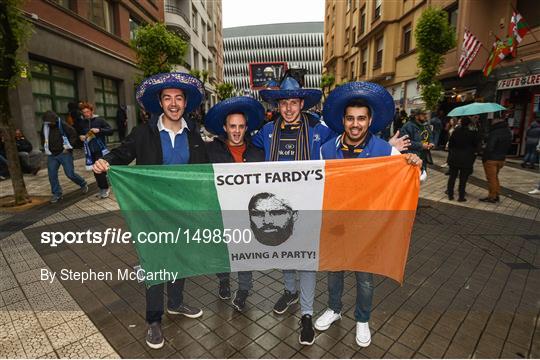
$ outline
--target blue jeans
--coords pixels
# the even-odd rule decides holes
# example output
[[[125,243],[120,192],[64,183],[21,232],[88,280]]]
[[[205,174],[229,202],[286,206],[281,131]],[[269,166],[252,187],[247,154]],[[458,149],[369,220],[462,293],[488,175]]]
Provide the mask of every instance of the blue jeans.
[[[373,297],[373,273],[355,272],[357,287],[357,292],[355,312],[355,318],[357,322],[369,322]],[[344,271],[338,272],[328,272],[328,289],[329,295],[328,306],[336,313],[341,313],[342,307],[342,298],[344,283]]]
[[[79,175],[75,173],[72,153],[69,152],[67,153],[63,153],[56,155],[49,155],[47,161],[49,181],[51,186],[51,190],[52,194],[58,197],[62,195],[62,189],[59,182],[58,175],[58,171],[61,164],[64,170],[65,175],[72,181],[81,187],[86,186],[86,181]]]
[[[252,287],[252,272],[250,271],[240,271],[238,272],[238,276],[239,290],[251,291]],[[216,274],[220,282],[226,281],[230,281],[230,273],[218,273]]]
[[[527,144],[525,148],[526,153],[525,154],[523,159],[523,163],[534,165],[538,162],[538,154],[536,150],[536,145],[534,144]]]

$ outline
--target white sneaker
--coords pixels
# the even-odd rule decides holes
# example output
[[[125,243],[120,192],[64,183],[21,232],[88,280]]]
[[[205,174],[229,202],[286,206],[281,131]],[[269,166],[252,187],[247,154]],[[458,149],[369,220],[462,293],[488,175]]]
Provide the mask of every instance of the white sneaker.
[[[98,194],[95,196],[101,199],[103,199],[108,198],[110,193],[109,189],[100,189]]]
[[[528,194],[534,195],[539,194],[540,194],[540,189],[535,189],[533,190],[528,192]]]
[[[356,340],[357,344],[361,347],[366,347],[370,345],[371,341],[371,335],[368,322],[357,322],[356,325]]]
[[[315,329],[316,329],[320,331],[324,331],[328,329],[334,321],[341,319],[341,313],[337,313],[337,314],[332,310],[331,309],[327,309],[316,321],[314,325]]]

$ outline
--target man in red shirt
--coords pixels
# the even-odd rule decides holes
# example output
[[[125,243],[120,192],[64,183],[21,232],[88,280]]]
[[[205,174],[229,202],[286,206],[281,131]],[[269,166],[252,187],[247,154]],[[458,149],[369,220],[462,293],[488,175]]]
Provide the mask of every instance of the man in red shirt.
[[[221,163],[264,162],[264,151],[252,145],[250,140],[249,133],[259,128],[264,121],[264,109],[260,103],[253,98],[241,96],[227,99],[217,104],[209,110],[205,118],[205,127],[218,136],[211,142],[207,144],[207,152],[211,163]],[[239,271],[238,276],[239,288],[234,297],[232,304],[239,312],[244,310],[247,298],[252,287],[252,271]],[[217,275],[220,281],[219,294],[220,299],[227,299],[231,298],[230,285],[230,273],[218,273]]]

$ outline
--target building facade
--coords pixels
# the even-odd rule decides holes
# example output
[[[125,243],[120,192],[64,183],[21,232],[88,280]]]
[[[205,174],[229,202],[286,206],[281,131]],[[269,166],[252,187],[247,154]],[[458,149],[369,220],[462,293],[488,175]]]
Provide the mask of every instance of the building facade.
[[[129,129],[136,124],[137,107],[134,92],[134,83],[137,72],[135,65],[135,55],[129,44],[138,26],[163,20],[163,6],[160,1],[146,0],[135,2],[127,0],[32,0],[24,3],[24,12],[33,25],[33,34],[22,57],[29,63],[29,78],[21,80],[16,89],[10,91],[10,103],[16,127],[20,128],[36,148],[40,147],[41,115],[48,110],[52,110],[64,117],[68,112],[68,103],[86,100],[95,104],[95,113],[103,117],[116,129],[116,115],[119,105],[127,105]],[[117,139],[117,132],[110,138]]]
[[[185,58],[186,66],[179,66],[177,70],[189,72],[190,70],[207,71],[209,80],[205,82],[206,94],[206,102],[204,106],[206,110],[217,102],[217,98],[215,94],[215,83],[223,82],[223,48],[222,25],[222,5],[221,0],[165,0],[164,6],[165,14],[165,22],[168,28],[182,37],[189,45],[188,51]]]
[[[305,87],[316,88],[320,87],[322,67],[323,35],[323,22],[309,22],[305,23],[296,23],[274,24],[228,28],[223,30],[224,46],[224,81],[233,84],[239,95],[248,95],[258,98],[258,92],[250,87],[249,63],[273,63],[286,62],[288,68],[294,67],[303,68],[308,71],[305,77]]]
[[[457,45],[446,54],[440,75],[445,91],[445,98],[440,108],[447,113],[453,108],[475,100],[498,101],[512,110],[508,114],[514,134],[513,154],[523,154],[526,128],[534,119],[540,117],[539,101],[540,91],[535,75],[540,74],[540,40],[540,8],[535,0],[495,0],[491,1],[437,0],[370,1],[364,0],[326,0],[325,5],[324,71],[335,76],[337,84],[348,81],[373,81],[385,86],[393,96],[397,107],[408,110],[423,106],[416,80],[418,73],[414,29],[424,9],[429,6],[439,7],[447,11],[449,23],[456,29]],[[518,46],[517,58],[503,60],[488,78],[483,76],[482,69],[488,57],[495,35],[502,39],[506,36],[513,9],[517,9],[529,23],[531,31]],[[457,74],[465,28],[469,30],[482,42],[483,46],[464,77],[460,79]]]

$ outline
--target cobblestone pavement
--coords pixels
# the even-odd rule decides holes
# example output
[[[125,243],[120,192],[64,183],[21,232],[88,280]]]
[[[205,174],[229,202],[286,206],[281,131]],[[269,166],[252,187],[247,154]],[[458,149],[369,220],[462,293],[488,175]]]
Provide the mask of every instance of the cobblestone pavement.
[[[281,317],[271,313],[272,306],[283,290],[280,271],[255,272],[253,290],[245,313],[236,313],[230,304],[217,298],[217,279],[213,276],[200,276],[186,281],[186,303],[203,307],[205,312],[202,318],[192,319],[164,315],[165,347],[159,351],[149,350],[144,343],[144,288],[135,281],[46,282],[38,280],[40,269],[106,270],[129,269],[138,263],[134,249],[124,246],[63,245],[52,249],[39,243],[41,231],[64,231],[98,230],[123,225],[115,199],[98,200],[92,196],[75,198],[71,201],[18,215],[25,218],[25,225],[0,231],[0,357],[48,357],[52,358],[121,357],[314,358],[416,357],[540,358],[540,211],[533,198],[525,203],[503,195],[501,204],[485,204],[477,201],[487,191],[474,183],[467,187],[467,203],[449,202],[444,195],[446,178],[442,172],[431,170],[428,181],[423,185],[403,286],[377,275],[371,325],[373,336],[372,344],[366,349],[357,348],[354,339],[354,278],[347,275],[343,319],[325,332],[318,333],[313,347],[298,345],[299,311],[297,304]],[[324,311],[327,298],[325,274],[318,274],[315,308],[316,314]],[[518,171],[502,185],[534,181],[534,173],[505,167],[509,171]],[[13,221],[13,217],[5,217],[0,227]]]

